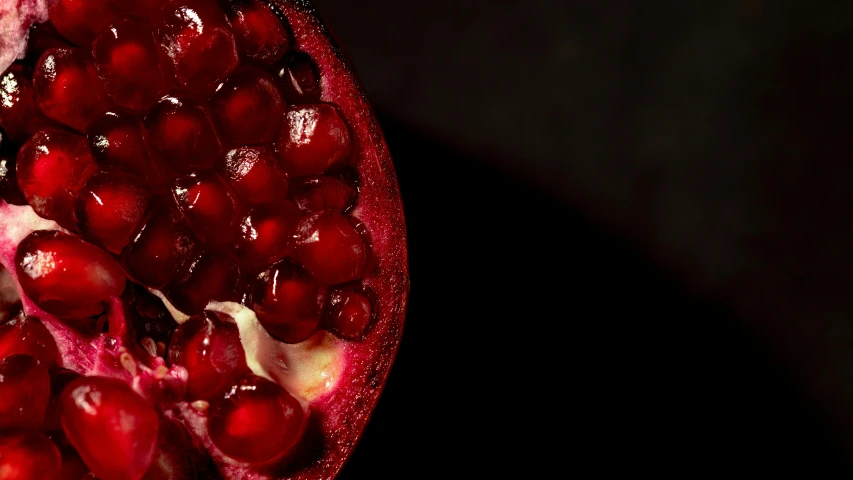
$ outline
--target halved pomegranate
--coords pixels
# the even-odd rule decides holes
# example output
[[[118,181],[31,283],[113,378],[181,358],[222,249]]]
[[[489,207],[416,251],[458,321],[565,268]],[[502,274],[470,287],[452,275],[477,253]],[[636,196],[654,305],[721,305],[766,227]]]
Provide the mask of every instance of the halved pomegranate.
[[[395,173],[379,126],[354,76],[317,15],[305,0],[36,0],[10,3],[0,31],[33,33],[29,51],[0,51],[0,59],[20,58],[0,69],[0,190],[0,471],[17,478],[182,479],[325,479],[335,477],[355,447],[382,390],[401,337],[409,286],[405,226]],[[13,49],[21,40],[1,38],[1,48]]]

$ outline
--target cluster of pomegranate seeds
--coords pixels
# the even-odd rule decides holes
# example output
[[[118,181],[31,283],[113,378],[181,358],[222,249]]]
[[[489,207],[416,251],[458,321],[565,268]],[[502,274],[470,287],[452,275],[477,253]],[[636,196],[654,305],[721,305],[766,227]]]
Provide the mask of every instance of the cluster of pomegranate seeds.
[[[360,342],[376,321],[375,297],[363,279],[374,268],[370,232],[352,213],[359,200],[360,183],[350,118],[324,94],[319,67],[293,32],[280,7],[258,0],[55,0],[48,23],[34,26],[28,55],[0,75],[0,197],[8,205],[29,205],[38,216],[56,222],[62,229],[32,231],[18,243],[11,272],[0,267],[0,430],[15,429],[15,436],[0,435],[0,475],[4,478],[57,478],[60,468],[70,478],[88,474],[100,479],[183,478],[194,473],[195,465],[169,451],[179,436],[187,449],[199,448],[187,431],[136,383],[66,370],[51,331],[38,317],[23,315],[18,286],[35,308],[76,332],[138,335],[136,348],[154,358],[138,365],[160,365],[156,378],[162,381],[169,366],[187,373],[176,399],[194,405],[206,419],[207,434],[217,453],[235,463],[265,465],[287,456],[304,435],[309,411],[305,400],[250,368],[235,319],[206,309],[211,302],[234,302],[252,310],[263,329],[280,345],[299,344],[324,331],[342,342]],[[109,304],[120,297],[131,324],[114,333]],[[153,291],[188,318],[177,325]],[[138,367],[124,346],[120,364],[132,374]]]

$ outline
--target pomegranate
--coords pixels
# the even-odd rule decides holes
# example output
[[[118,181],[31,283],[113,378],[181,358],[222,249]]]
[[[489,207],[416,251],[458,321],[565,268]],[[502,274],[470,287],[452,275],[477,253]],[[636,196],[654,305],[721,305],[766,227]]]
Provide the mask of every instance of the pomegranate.
[[[182,479],[324,479],[336,477],[359,440],[383,388],[401,338],[409,288],[405,226],[395,172],[379,126],[354,75],[314,9],[303,0],[0,0],[0,49],[0,329],[0,471],[15,478]]]

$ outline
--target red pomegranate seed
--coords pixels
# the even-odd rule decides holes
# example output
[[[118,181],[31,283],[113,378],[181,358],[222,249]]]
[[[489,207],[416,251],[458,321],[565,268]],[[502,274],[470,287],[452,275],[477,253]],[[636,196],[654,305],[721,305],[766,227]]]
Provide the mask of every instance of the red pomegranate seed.
[[[283,97],[288,104],[294,105],[319,102],[321,97],[320,77],[316,65],[309,55],[299,52],[294,52],[286,57],[272,70]]]
[[[28,431],[11,433],[0,437],[0,474],[4,480],[44,480],[61,478],[61,456],[56,446],[42,433],[32,430]]]
[[[103,168],[115,169],[137,177],[147,186],[162,186],[172,174],[160,159],[151,155],[144,129],[141,122],[128,115],[110,111],[98,116],[90,125],[87,132],[89,148],[96,163]]]
[[[219,132],[225,142],[231,146],[260,144],[272,142],[277,134],[285,106],[277,87],[271,75],[257,68],[246,66],[236,71],[218,88],[211,102],[211,110]]]
[[[319,282],[302,268],[288,260],[284,260],[261,273],[253,283],[251,293],[252,307],[259,321],[272,336],[286,343],[298,343],[312,336],[318,329],[328,293],[326,286]]]
[[[239,64],[238,54],[234,36],[223,11],[213,2],[190,0],[181,3],[175,8],[168,12],[158,29],[162,51],[171,59],[178,82],[190,92],[200,94],[210,94],[220,82],[226,78]]]
[[[167,298],[182,312],[189,315],[201,312],[209,301],[235,301],[239,298],[236,290],[240,275],[240,269],[223,254],[215,253],[206,253],[192,260],[186,272],[177,278],[175,282],[167,287]]]
[[[122,260],[128,273],[135,281],[152,288],[159,288],[172,278],[176,273],[181,271],[185,261],[193,255],[197,242],[193,234],[184,226],[176,222],[167,204],[160,206],[154,210],[138,234],[125,250]]]
[[[288,452],[302,435],[305,414],[299,401],[278,385],[258,377],[249,377],[235,384],[219,398],[211,402],[208,412],[208,427],[211,438],[216,446],[226,455],[236,460],[252,463],[263,463],[274,459]]]
[[[244,218],[240,224],[236,239],[236,254],[243,265],[247,267],[250,271],[255,272],[283,258],[291,253],[292,247],[292,237],[301,215],[295,205],[287,201],[283,201],[273,208],[257,208]]]
[[[225,183],[216,174],[210,173],[202,174],[191,174],[177,179],[172,189],[172,193],[175,203],[185,217],[190,227],[203,242],[210,246],[223,248],[232,245],[236,228],[238,206],[232,194]]]
[[[6,137],[4,132],[0,128],[0,197],[8,203],[16,205],[27,205],[26,199],[20,189],[17,177],[16,160],[17,151],[11,145],[10,140]]]
[[[129,22],[124,22],[106,29],[98,36],[93,45],[94,60],[106,91],[116,105],[138,111],[148,109],[165,93],[167,86],[164,80],[159,63],[159,53],[150,29],[140,24]]]
[[[274,204],[284,199],[288,188],[288,176],[278,167],[278,160],[273,150],[267,146],[248,146],[235,149],[228,152],[218,167],[218,171],[228,182],[239,199],[244,203],[248,205]]]
[[[351,340],[358,340],[362,338],[373,320],[373,307],[372,302],[366,294],[356,291],[344,290],[332,292],[330,296],[330,306],[327,312],[326,319],[329,329],[340,337]]]
[[[4,324],[19,314],[22,309],[22,304],[17,285],[10,272],[0,264],[0,324]],[[2,347],[0,347],[0,352],[2,352]],[[4,327],[0,327],[0,331]],[[3,340],[0,340],[1,345]]]
[[[58,353],[56,342],[51,334],[38,318],[19,313],[7,323],[0,325],[0,358],[4,358],[14,354],[25,354],[34,358],[42,365],[48,368],[52,367],[56,362]]]
[[[0,429],[37,428],[43,424],[46,409],[50,395],[50,377],[46,366],[42,365],[33,357],[23,354],[15,354],[4,358],[0,364]]]
[[[0,124],[11,139],[17,142],[23,142],[28,137],[51,122],[37,108],[33,86],[24,68],[19,65],[12,65],[0,78]]]
[[[294,202],[302,212],[318,212],[324,210],[333,210],[344,213],[350,210],[355,204],[357,197],[357,189],[345,181],[331,176],[320,175],[303,178],[292,187],[291,195]]]
[[[234,323],[219,319],[213,313],[204,312],[192,317],[177,328],[173,334],[169,348],[169,360],[172,365],[180,365],[186,368],[189,374],[187,385],[187,400],[211,399],[239,376],[248,372],[243,348],[240,342],[238,329]]]
[[[96,242],[112,253],[119,254],[128,243],[143,219],[149,198],[149,193],[130,176],[117,172],[98,172],[91,177],[78,195],[75,207],[78,228],[87,238]]]
[[[351,142],[348,128],[336,107],[330,104],[313,104],[294,107],[286,113],[282,126],[276,141],[276,148],[283,170],[293,176],[301,176],[321,174],[334,166],[342,164],[348,160],[351,152]]]
[[[56,368],[51,373],[50,390],[51,394],[46,411],[45,418],[42,430],[48,432],[61,432],[62,428],[61,425],[60,396],[66,386],[74,380],[81,377],[79,373],[63,368]],[[65,456],[65,451],[62,451],[63,457]]]
[[[55,48],[45,52],[38,60],[33,77],[33,84],[37,103],[45,115],[80,132],[84,132],[92,119],[108,107],[106,95],[103,91],[94,65],[84,50],[72,48]]]
[[[21,288],[34,303],[47,312],[64,319],[76,319],[100,314],[104,310],[103,302],[122,293],[125,287],[125,275],[118,263],[105,251],[74,236],[58,231],[34,231],[21,241],[17,248],[15,256],[16,272]]]
[[[173,169],[187,173],[194,170],[212,167],[221,153],[221,144],[207,109],[199,100],[183,95],[171,95],[162,98],[145,119],[145,125],[148,131],[151,145],[165,157]]]
[[[65,48],[74,46],[57,31],[52,22],[35,23],[30,29],[25,60],[24,61],[28,63],[33,64],[37,61],[41,54],[50,49],[60,47]]]
[[[156,410],[124,381],[102,377],[82,377],[72,381],[60,395],[62,427],[69,440],[95,475],[102,480],[139,480],[149,467],[154,453],[160,420]]]
[[[233,28],[240,53],[246,57],[265,65],[270,66],[280,59],[290,48],[290,36],[289,31],[269,6],[258,0],[250,0],[246,1],[234,2],[225,10]]]
[[[84,137],[68,132],[56,129],[46,129],[37,133],[24,144],[18,153],[16,161],[18,181],[27,201],[40,216],[57,221],[61,226],[72,230],[76,228],[73,212],[73,203],[77,192],[98,168],[90,154]]]
[[[367,264],[367,246],[358,231],[349,221],[346,216],[332,210],[326,210],[303,217],[297,227],[294,239],[295,256],[310,273],[323,282],[330,285],[348,282],[361,277]]]
[[[90,0],[56,0],[50,7],[49,15],[52,23],[62,35],[80,47],[88,47],[95,37],[112,23],[120,19],[123,13],[121,9],[122,2],[107,0],[94,1]]]

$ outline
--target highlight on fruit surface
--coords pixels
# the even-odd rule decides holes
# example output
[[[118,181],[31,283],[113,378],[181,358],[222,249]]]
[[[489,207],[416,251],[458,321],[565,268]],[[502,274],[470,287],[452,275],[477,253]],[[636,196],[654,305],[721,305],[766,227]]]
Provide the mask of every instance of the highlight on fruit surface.
[[[312,5],[303,0],[0,0],[0,179],[0,473],[14,479],[97,478],[102,480],[181,479],[326,479],[336,477],[357,444],[383,387],[401,339],[409,287],[405,225],[396,177],[381,130],[355,77]]]

